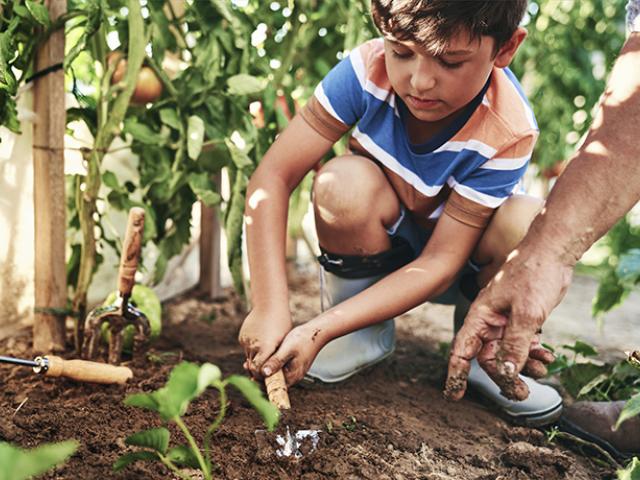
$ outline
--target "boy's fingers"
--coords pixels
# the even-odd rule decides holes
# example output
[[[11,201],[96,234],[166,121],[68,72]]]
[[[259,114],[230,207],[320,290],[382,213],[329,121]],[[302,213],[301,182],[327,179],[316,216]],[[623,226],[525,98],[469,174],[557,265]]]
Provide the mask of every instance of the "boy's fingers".
[[[282,369],[289,360],[293,357],[293,353],[285,351],[281,348],[266,361],[262,366],[260,370],[262,375],[269,376]]]

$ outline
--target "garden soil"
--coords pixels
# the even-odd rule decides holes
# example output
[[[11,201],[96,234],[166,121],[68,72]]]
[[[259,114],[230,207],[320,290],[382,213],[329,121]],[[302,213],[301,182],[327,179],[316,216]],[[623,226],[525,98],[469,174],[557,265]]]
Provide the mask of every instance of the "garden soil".
[[[338,385],[303,384],[290,389],[292,409],[284,422],[292,429],[320,429],[317,449],[307,448],[300,459],[277,456],[275,436],[285,430],[284,423],[273,433],[255,433],[263,427],[259,416],[237,392],[230,392],[228,415],[212,440],[216,479],[310,479],[547,480],[563,479],[580,480],[610,478],[613,471],[591,452],[579,451],[569,445],[550,444],[544,431],[509,425],[492,410],[468,398],[458,403],[449,403],[441,396],[446,362],[437,341],[430,337],[430,315],[442,315],[443,310],[422,308],[398,318],[397,350],[392,357]],[[130,450],[123,441],[132,432],[162,425],[154,413],[123,405],[126,394],[151,391],[163,386],[172,367],[181,360],[216,363],[225,375],[242,373],[243,352],[236,340],[244,314],[233,296],[217,301],[204,301],[191,294],[164,305],[164,333],[148,352],[127,363],[134,371],[134,380],[125,386],[107,386],[76,383],[70,380],[38,377],[25,367],[0,366],[0,439],[28,448],[47,442],[76,438],[82,445],[69,461],[43,477],[50,479],[166,479],[175,477],[160,464],[138,462],[120,473],[112,472],[113,461]],[[297,322],[309,319],[320,310],[315,276],[295,274],[292,278],[291,309]],[[191,404],[184,420],[199,441],[212,421],[220,408],[213,389]],[[0,351],[7,354],[30,357],[30,332],[25,330],[0,343]],[[171,424],[172,444],[186,443],[178,430]]]

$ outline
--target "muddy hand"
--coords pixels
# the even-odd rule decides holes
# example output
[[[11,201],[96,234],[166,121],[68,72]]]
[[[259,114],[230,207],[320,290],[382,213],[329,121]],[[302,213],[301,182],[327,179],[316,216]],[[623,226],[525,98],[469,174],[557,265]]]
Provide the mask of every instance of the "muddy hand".
[[[245,360],[243,366],[254,378],[262,378],[261,369],[264,363],[276,350],[291,328],[291,320],[288,307],[279,311],[275,310],[264,311],[257,308],[251,311],[244,321],[239,333],[238,340],[245,353]]]
[[[308,327],[308,323],[295,328],[289,332],[278,349],[264,364],[261,370],[262,374],[267,377],[282,369],[285,375],[288,387],[302,380],[313,362],[319,351],[323,346],[317,338],[317,333],[313,329]]]

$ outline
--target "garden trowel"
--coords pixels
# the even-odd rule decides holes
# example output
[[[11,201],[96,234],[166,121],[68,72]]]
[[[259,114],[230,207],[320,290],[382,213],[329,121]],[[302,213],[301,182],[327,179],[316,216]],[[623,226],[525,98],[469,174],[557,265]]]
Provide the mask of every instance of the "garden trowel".
[[[113,304],[96,308],[90,312],[85,321],[82,353],[84,358],[91,359],[97,357],[98,344],[102,334],[101,327],[104,322],[108,323],[109,343],[108,362],[112,364],[119,364],[121,355],[123,343],[123,330],[129,325],[134,325],[135,329],[133,347],[134,351],[144,342],[150,338],[150,325],[146,316],[131,303],[131,295],[134,284],[141,248],[145,213],[143,208],[135,207],[129,211],[128,222],[122,247],[118,279],[118,295]]]

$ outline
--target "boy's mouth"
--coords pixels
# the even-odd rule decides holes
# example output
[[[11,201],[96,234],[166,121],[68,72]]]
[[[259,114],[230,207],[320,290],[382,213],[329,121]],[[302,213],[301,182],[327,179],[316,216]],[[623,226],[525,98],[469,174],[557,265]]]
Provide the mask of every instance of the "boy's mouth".
[[[409,104],[416,109],[433,109],[439,106],[443,102],[440,100],[427,98],[423,98],[417,97],[411,95],[407,95],[406,99]]]

